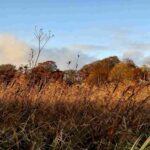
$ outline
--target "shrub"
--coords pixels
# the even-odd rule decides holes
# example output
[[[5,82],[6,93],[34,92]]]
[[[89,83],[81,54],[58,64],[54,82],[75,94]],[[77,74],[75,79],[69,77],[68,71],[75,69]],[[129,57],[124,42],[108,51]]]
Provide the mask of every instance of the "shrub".
[[[111,70],[115,65],[115,64],[119,63],[119,59],[116,57],[110,57],[94,63],[91,68],[89,75],[87,79],[87,82],[90,84],[94,84],[99,85],[99,84],[104,82],[107,81],[108,81],[108,76]]]
[[[133,66],[127,63],[120,63],[116,65],[115,65],[113,69],[110,71],[108,79],[110,80],[108,81],[114,81],[114,80],[118,81],[127,80],[131,80],[135,79],[136,75],[137,77],[136,73],[137,75],[139,71]]]
[[[84,77],[88,77],[89,73],[90,75],[93,70],[93,66],[94,68],[98,67],[100,70],[100,67],[107,64],[107,66],[112,67],[116,64],[120,62],[118,58],[119,57],[113,56],[112,57],[106,58],[102,60],[99,60],[90,64],[85,65],[84,67],[79,70],[80,74]]]
[[[16,71],[15,67],[16,68],[14,65],[8,64],[2,64],[4,65],[0,65],[0,79],[1,81],[9,83],[14,76],[15,76]]]
[[[99,84],[104,82],[107,81],[108,74],[110,70],[108,69],[110,68],[106,68],[108,67],[101,65],[103,66],[97,65],[95,65],[92,70],[92,71],[89,76],[88,75],[87,82],[90,84],[99,85]]]
[[[128,66],[132,67],[136,67],[136,66],[133,60],[128,58],[127,58],[123,60],[123,63],[128,64]]]
[[[40,64],[41,65],[39,65],[36,67],[32,68],[30,73],[28,75],[30,81],[35,84],[39,84],[39,83],[41,84],[49,82],[47,81],[53,82],[58,81],[62,81],[63,79],[63,72],[57,69],[57,71],[55,68],[55,71],[51,69],[51,65],[47,66],[44,66]]]
[[[145,74],[142,70],[141,68],[135,68],[133,71],[133,80],[141,80],[139,79],[144,80],[145,80],[145,76],[144,78]]]
[[[44,79],[44,80],[48,79],[51,73],[51,72],[44,68],[40,66],[38,66],[36,67],[31,69],[31,71],[28,76],[29,76],[29,80],[33,82],[35,84],[40,83],[40,81]]]

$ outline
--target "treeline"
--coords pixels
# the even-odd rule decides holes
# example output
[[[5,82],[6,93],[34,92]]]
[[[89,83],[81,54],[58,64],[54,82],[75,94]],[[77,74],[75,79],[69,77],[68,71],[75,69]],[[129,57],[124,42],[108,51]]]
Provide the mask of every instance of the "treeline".
[[[94,63],[83,67],[80,71],[86,74],[86,81],[90,84],[100,84],[105,82],[116,81],[120,82],[121,81],[130,81],[128,80],[135,81],[150,81],[150,69],[149,67],[145,65],[141,67],[136,66],[134,62],[132,60],[128,59],[121,61],[115,56],[114,57],[110,57]]]
[[[39,63],[36,67],[30,68],[27,67],[29,66],[21,66],[17,70],[15,66],[10,64],[0,65],[0,81],[8,84],[10,83],[12,79],[16,78],[16,79],[21,76],[23,76],[28,80],[34,84],[53,82],[59,81],[60,82],[65,82],[68,84],[81,83],[85,82],[89,84],[95,85],[99,85],[107,82],[118,81],[118,82],[125,81],[129,81],[129,80],[138,82],[143,81],[150,81],[150,69],[149,67],[145,65],[141,67],[136,66],[134,62],[132,60],[128,59],[121,61],[115,56],[94,62],[85,66],[79,70],[68,70],[62,71],[57,68],[56,64],[52,61],[48,61],[43,63]]]

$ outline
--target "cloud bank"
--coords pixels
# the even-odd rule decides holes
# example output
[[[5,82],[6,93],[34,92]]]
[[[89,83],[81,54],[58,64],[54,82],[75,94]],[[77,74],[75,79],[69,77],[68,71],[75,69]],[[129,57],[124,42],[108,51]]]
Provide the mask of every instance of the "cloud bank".
[[[79,54],[80,56],[78,60],[78,69],[82,67],[84,65],[90,63],[96,59],[94,56],[91,56],[87,53],[83,51],[78,51],[74,49],[66,47],[62,48],[52,48],[46,51],[45,54],[43,51],[43,55],[41,59],[39,60],[42,61],[47,60],[51,60],[55,61],[58,67],[59,68],[63,70],[70,69],[75,69],[77,60],[77,55]],[[71,62],[71,63],[68,67],[68,64],[67,64],[70,60]]]
[[[118,44],[116,45],[111,44],[111,47],[110,46],[89,44],[76,44],[65,46],[61,48],[52,48],[43,50],[43,51],[39,60],[39,62],[45,61],[47,60],[51,60],[55,61],[58,67],[59,68],[63,70],[68,69],[74,69],[76,64],[77,58],[78,53],[80,56],[78,63],[78,68],[80,68],[84,65],[96,60],[97,56],[101,50],[101,52],[111,52],[109,55],[113,54],[114,56],[113,51],[111,51],[112,48],[118,50],[114,52],[114,53],[119,56],[120,54],[120,58],[129,58],[135,61],[136,64],[140,65],[145,64],[149,64],[150,66],[150,43],[148,42],[136,41],[130,40],[130,35],[126,34],[121,34],[121,38],[120,36],[115,36],[115,40],[117,40],[113,42]],[[30,46],[23,41],[19,39],[15,36],[11,34],[0,34],[0,64],[4,64],[9,63],[14,64],[18,66],[22,64],[27,64],[30,50]],[[71,64],[72,65],[68,66],[67,62],[71,60]]]
[[[9,34],[0,34],[0,64],[4,64],[9,63],[17,65],[23,64],[27,63],[28,60],[27,60],[29,52],[29,46],[24,42],[19,39],[13,35]]]
[[[127,48],[127,50],[123,51],[123,58],[128,58],[133,60],[136,64],[141,65],[145,64],[150,65],[150,60],[149,62],[150,54],[150,43],[140,43],[142,42],[137,43],[136,41],[136,43],[130,42],[132,43],[128,43]]]
[[[109,47],[103,45],[99,45],[85,44],[73,44],[75,45],[71,45],[67,47],[71,49],[82,50],[80,51],[84,50],[85,52],[89,52],[96,51],[94,52],[104,50],[109,50]]]
[[[117,52],[120,56],[121,59],[128,58],[133,60],[137,65],[150,64],[149,57],[150,59],[150,43],[148,39],[150,38],[150,34],[149,36],[147,33],[137,30],[128,28],[129,29],[119,29],[115,30],[112,34],[113,39],[112,46],[110,47],[114,47],[119,52]]]
[[[74,45],[68,46],[61,48],[52,48],[48,50],[44,49],[39,60],[40,62],[48,60],[51,60],[56,61],[57,65],[60,69],[74,69],[77,59],[78,52],[80,54],[79,63],[78,61],[79,66],[78,67],[80,68],[87,63],[91,63],[90,62],[95,60],[95,58],[89,55],[91,49],[91,54],[92,52],[102,48],[104,47],[92,45],[83,45],[79,44],[81,45]],[[30,46],[28,45],[24,42],[13,35],[9,34],[0,34],[0,64],[5,64],[10,63],[18,66],[22,64],[27,64],[30,51]],[[71,60],[71,64],[68,68],[67,62]]]

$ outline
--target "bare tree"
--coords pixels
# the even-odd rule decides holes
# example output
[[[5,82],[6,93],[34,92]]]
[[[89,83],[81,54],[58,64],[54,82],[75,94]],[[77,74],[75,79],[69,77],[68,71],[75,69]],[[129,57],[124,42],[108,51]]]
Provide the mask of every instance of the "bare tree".
[[[29,58],[28,63],[29,61],[29,66],[31,69],[34,65],[34,59],[35,53],[34,49],[31,48],[30,51]]]
[[[35,60],[34,66],[36,66],[39,59],[41,53],[49,40],[53,37],[54,37],[53,33],[52,35],[50,30],[48,33],[46,33],[44,32],[42,28],[38,29],[37,28],[35,25],[35,30],[34,34],[36,39],[37,39],[38,45],[38,51],[37,56]]]
[[[78,63],[80,55],[78,52],[76,63],[75,65],[75,69],[77,72],[78,67]]]

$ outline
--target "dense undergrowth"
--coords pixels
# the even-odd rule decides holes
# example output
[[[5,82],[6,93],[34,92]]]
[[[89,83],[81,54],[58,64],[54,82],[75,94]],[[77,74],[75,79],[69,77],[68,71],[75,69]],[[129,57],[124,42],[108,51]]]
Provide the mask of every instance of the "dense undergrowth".
[[[99,61],[98,61],[84,67],[80,70],[69,70],[63,71],[57,70],[53,71],[49,69],[49,60],[44,67],[41,64],[34,68],[30,69],[26,67],[20,67],[17,71],[14,66],[9,64],[0,66],[0,83],[1,87],[0,94],[0,149],[17,150],[138,150],[150,135],[150,99],[149,90],[150,72],[149,68],[140,68],[131,62],[120,62],[117,57],[112,57]],[[129,85],[129,81],[133,82],[133,85]],[[147,146],[147,150],[150,150],[150,147]],[[138,142],[134,143],[138,138]]]
[[[150,107],[148,103],[149,98],[136,102],[132,99],[132,95],[128,100],[124,100],[123,96],[119,101],[113,101],[110,99],[105,99],[100,101],[78,100],[72,102],[66,101],[42,101],[38,100],[33,102],[26,99],[21,101],[9,100],[11,101],[0,100],[0,149],[7,149],[14,150],[12,149],[31,150],[49,150],[95,150],[130,150],[132,146],[139,136],[142,136],[141,143],[140,141],[135,150],[138,150],[138,146],[142,144],[150,134]]]

